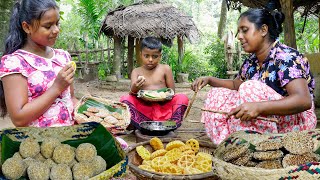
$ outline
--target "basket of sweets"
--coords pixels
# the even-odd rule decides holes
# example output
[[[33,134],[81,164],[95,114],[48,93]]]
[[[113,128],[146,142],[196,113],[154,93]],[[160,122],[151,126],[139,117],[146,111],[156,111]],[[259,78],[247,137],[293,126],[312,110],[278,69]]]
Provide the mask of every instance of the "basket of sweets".
[[[84,96],[79,102],[75,108],[75,121],[80,124],[86,122],[97,122],[101,124],[108,129],[111,133],[115,134],[119,134],[124,132],[130,123],[130,112],[129,108],[126,104],[109,100],[104,98],[98,97],[88,96]]]
[[[1,156],[2,172],[0,175],[0,179],[6,178],[9,179],[50,179],[62,179],[66,178],[75,179],[109,179],[113,177],[121,177],[126,174],[128,159],[119,142],[99,123],[91,122],[72,126],[43,128],[30,127],[7,129],[3,130],[1,134]]]
[[[146,101],[157,102],[171,100],[173,98],[174,94],[174,93],[173,89],[169,88],[161,88],[163,89],[153,90],[139,90],[137,94],[137,97],[142,99]]]
[[[244,177],[247,179],[266,179],[277,179],[281,180],[290,179],[320,179],[320,165],[319,161],[320,145],[319,141],[320,137],[320,133],[319,129],[296,132],[290,132],[282,134],[263,134],[253,131],[239,131],[232,134],[221,143],[217,147],[214,153],[213,161],[214,167],[214,172],[219,175],[222,179],[243,179]]]
[[[162,139],[155,137],[150,140],[135,144],[126,151],[129,158],[129,167],[132,173],[138,177],[138,179],[146,180],[153,179],[171,179],[176,180],[181,179],[219,179],[212,171],[212,156],[211,154],[216,146],[209,142],[196,141],[195,139],[183,140],[175,138],[168,138]]]

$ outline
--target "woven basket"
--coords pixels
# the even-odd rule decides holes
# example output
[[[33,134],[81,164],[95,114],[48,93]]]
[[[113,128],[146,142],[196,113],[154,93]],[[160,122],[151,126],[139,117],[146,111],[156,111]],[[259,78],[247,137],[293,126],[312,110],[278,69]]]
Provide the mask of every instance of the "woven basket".
[[[104,120],[98,122],[105,126],[112,134],[120,134],[124,132],[130,123],[130,120],[131,116],[129,108],[126,104],[118,102],[116,102],[103,98],[99,97],[87,96],[83,96],[75,108],[75,121],[80,124],[81,123],[89,122],[89,118],[83,118],[78,115],[82,114],[83,115],[82,111],[86,111],[89,107],[93,107],[102,108],[107,110],[111,113],[113,112],[117,112],[121,115],[122,119],[121,125],[113,125],[109,123],[104,123]]]
[[[174,94],[174,93],[173,89],[169,88],[162,88],[164,89],[154,90],[139,90],[137,94],[137,97],[142,99],[146,101],[154,102],[158,102],[170,100],[173,98]],[[157,98],[148,96],[149,92],[150,93],[155,91],[158,92],[164,92],[170,94],[168,95],[164,98]]]
[[[165,179],[180,180],[187,180],[185,179],[194,180],[198,179],[205,180],[209,180],[219,179],[218,177],[213,171],[211,172],[199,174],[189,175],[175,175],[159,173],[147,171],[139,168],[137,167],[142,163],[138,161],[141,160],[135,149],[138,146],[142,145],[148,149],[152,149],[149,143],[149,141],[143,141],[145,142],[138,143],[133,146],[130,146],[127,151],[126,151],[129,158],[129,167],[132,173],[136,176],[141,180],[161,180]],[[212,154],[216,146],[209,142],[199,141],[200,147],[199,151],[201,152],[205,152],[211,154]],[[165,146],[168,142],[175,140],[180,140],[182,139],[172,138],[166,138],[161,140]],[[185,139],[181,141],[185,142]]]
[[[260,180],[281,179],[279,180],[292,179],[294,176],[294,179],[320,179],[320,166],[319,162],[315,162],[304,164],[297,166],[290,166],[285,168],[279,169],[268,169],[253,167],[239,166],[225,161],[221,159],[223,152],[227,145],[232,146],[246,141],[252,144],[250,148],[255,146],[258,143],[268,139],[273,139],[281,137],[286,134],[262,134],[252,131],[239,131],[232,134],[217,147],[214,153],[213,161],[214,167],[214,171],[221,179],[240,180],[245,179]],[[318,154],[320,144],[318,139],[320,139],[320,133],[319,129],[314,130],[304,131],[312,135],[313,141],[315,143],[314,152]]]
[[[121,177],[126,173],[128,161],[128,158],[125,153],[121,148],[120,144],[103,126],[98,123],[91,122],[89,123],[84,123],[79,125],[71,126],[60,127],[42,128],[30,127],[7,129],[3,130],[0,135],[1,135],[0,143],[1,151],[2,163],[7,159],[11,157],[15,152],[19,151],[20,144],[25,138],[30,137],[35,138],[38,142],[42,142],[45,138],[49,137],[53,137],[59,139],[62,143],[72,145],[70,146],[76,147],[82,143],[90,143],[96,146],[98,154],[106,160],[108,169],[100,174],[90,179],[109,179],[113,177]],[[0,174],[0,179],[5,179],[1,173]]]

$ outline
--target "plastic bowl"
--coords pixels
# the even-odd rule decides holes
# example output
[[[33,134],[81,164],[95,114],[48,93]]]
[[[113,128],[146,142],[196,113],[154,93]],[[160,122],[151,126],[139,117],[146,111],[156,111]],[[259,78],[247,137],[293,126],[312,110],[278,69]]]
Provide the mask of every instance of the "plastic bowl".
[[[175,121],[144,121],[139,124],[141,129],[140,128],[141,133],[145,135],[156,136],[163,136],[168,134],[169,132],[174,130],[177,129],[177,126]]]

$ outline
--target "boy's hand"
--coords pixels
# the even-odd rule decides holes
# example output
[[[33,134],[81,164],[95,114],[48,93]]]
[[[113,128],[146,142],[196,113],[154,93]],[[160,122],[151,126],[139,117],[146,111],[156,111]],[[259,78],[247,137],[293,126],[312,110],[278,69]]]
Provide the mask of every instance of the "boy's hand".
[[[143,76],[138,76],[137,81],[136,80],[135,85],[137,89],[141,89],[141,88],[145,83],[146,80],[145,79]]]
[[[53,84],[52,87],[55,88],[61,93],[73,83],[74,77],[75,72],[71,64],[67,64],[64,68],[61,69],[57,75],[56,79],[55,79]]]

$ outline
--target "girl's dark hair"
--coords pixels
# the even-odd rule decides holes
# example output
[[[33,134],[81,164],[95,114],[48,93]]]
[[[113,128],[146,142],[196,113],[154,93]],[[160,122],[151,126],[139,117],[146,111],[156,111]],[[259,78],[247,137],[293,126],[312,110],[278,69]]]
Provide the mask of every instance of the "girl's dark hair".
[[[9,26],[9,32],[5,41],[5,49],[3,55],[10,54],[24,46],[26,41],[27,36],[26,32],[22,29],[22,22],[24,21],[30,24],[35,21],[40,20],[45,12],[51,9],[59,9],[55,1],[56,0],[21,0],[16,2],[13,8]],[[0,100],[1,116],[3,117],[7,114],[7,110],[5,102],[2,81],[0,81]]]
[[[161,41],[158,38],[154,37],[148,37],[144,38],[141,42],[141,51],[144,48],[155,49],[159,50],[161,53],[162,49],[162,45]]]
[[[264,9],[259,9],[253,8],[255,9],[250,9],[247,11],[241,14],[239,18],[245,17],[252,23],[254,23],[257,29],[260,29],[264,24],[268,26],[269,37],[271,41],[275,41],[279,36],[283,29],[282,28],[282,24],[284,21],[285,17],[283,13],[278,11],[275,11],[271,13],[268,10]]]

